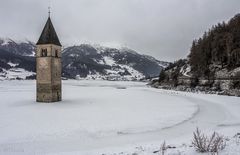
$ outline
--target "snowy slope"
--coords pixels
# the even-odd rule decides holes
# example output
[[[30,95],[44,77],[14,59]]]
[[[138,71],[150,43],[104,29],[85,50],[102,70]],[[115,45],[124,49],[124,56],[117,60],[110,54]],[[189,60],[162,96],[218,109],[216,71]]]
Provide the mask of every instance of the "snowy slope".
[[[233,97],[186,93],[155,89],[146,86],[145,83],[135,82],[99,81],[80,81],[63,81],[63,102],[52,104],[37,104],[35,101],[35,81],[4,81],[0,82],[0,138],[0,154],[45,154],[49,155],[58,154],[68,155],[77,154],[89,155],[104,154],[113,155],[122,154],[126,155],[136,153],[140,155],[153,154],[153,151],[158,150],[162,142],[166,140],[169,145],[178,147],[167,151],[170,154],[185,154],[190,155],[195,154],[194,149],[188,146],[191,144],[192,133],[197,126],[205,132],[209,133],[217,131],[230,138],[226,148],[221,155],[234,154],[238,155],[239,147],[232,137],[240,131],[240,116],[239,112],[240,106],[239,98]]]

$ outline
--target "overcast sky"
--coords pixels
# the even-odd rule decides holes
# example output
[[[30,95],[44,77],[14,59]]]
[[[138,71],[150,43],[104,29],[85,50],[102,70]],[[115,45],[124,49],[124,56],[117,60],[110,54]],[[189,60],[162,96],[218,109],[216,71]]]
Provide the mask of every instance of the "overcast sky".
[[[187,56],[193,39],[200,37],[205,30],[209,29],[213,25],[219,22],[227,21],[236,14],[240,12],[240,0],[52,0],[49,3],[49,0],[0,0],[0,37],[8,37],[19,40],[26,39],[36,42],[48,17],[48,7],[51,2],[51,16],[56,30],[63,45],[67,46],[71,45],[75,45],[83,43],[89,43],[115,47],[127,47],[135,50],[141,53],[151,55],[161,60],[173,61]]]

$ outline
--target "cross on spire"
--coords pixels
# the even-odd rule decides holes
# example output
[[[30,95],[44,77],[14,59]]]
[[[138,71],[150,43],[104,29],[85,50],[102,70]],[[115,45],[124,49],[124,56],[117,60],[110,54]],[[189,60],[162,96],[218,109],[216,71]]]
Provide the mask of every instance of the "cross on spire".
[[[48,10],[48,14],[50,18],[51,12],[51,7],[49,5]]]

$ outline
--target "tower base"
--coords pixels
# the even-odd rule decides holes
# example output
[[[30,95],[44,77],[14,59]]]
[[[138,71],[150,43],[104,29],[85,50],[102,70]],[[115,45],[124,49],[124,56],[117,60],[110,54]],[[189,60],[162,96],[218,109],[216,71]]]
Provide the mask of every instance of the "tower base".
[[[36,101],[39,102],[49,103],[52,102],[57,102],[62,101],[61,85],[59,83],[59,85],[43,84],[37,84],[37,97]]]

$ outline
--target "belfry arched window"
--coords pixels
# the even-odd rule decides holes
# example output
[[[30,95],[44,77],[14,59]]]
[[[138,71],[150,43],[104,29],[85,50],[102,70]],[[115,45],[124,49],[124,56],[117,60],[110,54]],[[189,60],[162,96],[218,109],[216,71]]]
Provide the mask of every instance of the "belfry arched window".
[[[42,57],[46,57],[47,55],[47,49],[42,49],[41,51],[41,55]]]

